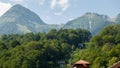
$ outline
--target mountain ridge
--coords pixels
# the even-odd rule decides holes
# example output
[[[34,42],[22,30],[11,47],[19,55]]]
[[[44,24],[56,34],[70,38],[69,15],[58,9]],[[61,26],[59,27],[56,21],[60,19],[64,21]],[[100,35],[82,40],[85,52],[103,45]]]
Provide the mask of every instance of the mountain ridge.
[[[94,35],[100,32],[100,30],[108,25],[113,24],[119,24],[120,22],[120,14],[118,14],[114,20],[113,20],[106,15],[103,15],[101,14],[88,12],[79,17],[67,22],[66,24],[62,25],[52,24],[54,25],[48,24],[42,21],[40,17],[35,13],[27,8],[18,4],[17,4],[12,7],[5,13],[0,17],[0,35],[3,34],[9,34],[16,33],[14,34],[19,33],[17,34],[21,33],[38,32],[47,32],[51,30],[52,29],[58,29],[56,30],[63,29],[77,29],[79,28],[89,30],[92,34],[93,35]]]
[[[82,16],[75,19],[71,21],[67,22],[66,26],[65,24],[63,28],[66,29],[71,28],[75,29],[80,28],[88,30],[93,34],[95,34],[99,32],[98,30],[100,30],[105,26],[111,23],[109,20],[110,18],[109,17],[105,15],[101,15],[96,13],[90,13],[90,12],[83,15]]]
[[[39,16],[30,10],[18,4],[16,5],[15,5],[12,7],[4,14],[0,17],[0,32],[1,30],[0,34],[7,34],[16,33],[14,34],[19,33],[17,34],[22,33],[37,32],[38,26],[41,25],[46,25],[46,23],[45,23],[41,20]]]

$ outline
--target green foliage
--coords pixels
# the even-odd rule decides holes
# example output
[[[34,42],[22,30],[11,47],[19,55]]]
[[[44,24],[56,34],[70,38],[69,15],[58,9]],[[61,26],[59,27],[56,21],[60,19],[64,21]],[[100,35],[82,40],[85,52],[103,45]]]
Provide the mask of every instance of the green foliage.
[[[110,66],[119,61],[120,61],[120,40],[119,42],[120,38],[120,25],[113,25],[106,27],[100,32],[101,33],[91,38],[90,42],[88,43],[87,44],[86,48],[81,50],[82,49],[78,49],[73,52],[72,57],[69,61],[69,64],[72,64],[81,59],[88,61],[91,63],[91,68],[106,68]]]
[[[15,47],[18,45],[20,45],[20,43],[16,40],[12,40],[9,42],[9,46],[14,48]]]
[[[52,30],[46,34],[47,33],[29,33],[20,35],[20,34],[2,35],[0,38],[0,68],[59,68],[59,66],[57,62],[63,60],[67,63],[69,58],[71,58],[70,52],[71,54],[73,51],[73,50],[77,49],[79,44],[84,44],[90,40],[91,35],[89,31],[79,29],[75,30],[70,29],[62,30],[57,31],[57,30],[54,29]]]

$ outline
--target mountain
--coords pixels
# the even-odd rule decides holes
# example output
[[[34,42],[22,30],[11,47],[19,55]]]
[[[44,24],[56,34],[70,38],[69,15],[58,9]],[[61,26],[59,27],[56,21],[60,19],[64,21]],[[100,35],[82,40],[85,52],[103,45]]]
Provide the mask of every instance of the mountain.
[[[98,33],[101,29],[108,25],[112,23],[113,22],[111,22],[109,17],[105,15],[100,15],[96,13],[89,13],[91,12],[87,13],[82,16],[75,19],[71,21],[67,22],[66,26],[65,24],[63,28],[65,29],[69,29],[70,28],[75,29],[80,28],[89,30],[93,35]]]
[[[115,19],[115,23],[119,23],[120,25],[120,12],[116,17]]]
[[[15,5],[8,10],[5,14],[0,17],[0,35],[5,34],[20,34],[32,32],[47,32],[51,30],[51,29],[55,29],[59,30],[60,29],[75,29],[79,28],[89,30],[92,34],[93,35],[97,34],[102,29],[106,26],[112,24],[119,24],[120,22],[120,14],[117,15],[117,17],[112,19],[105,15],[101,15],[96,13],[89,13],[91,12],[86,13],[80,17],[77,18],[68,22],[64,25],[62,25],[52,24],[52,25],[44,23],[39,16],[30,10],[18,4],[16,5]]]
[[[55,28],[57,27],[52,27],[55,25],[49,25],[43,22],[38,15],[26,8],[18,4],[16,5],[15,5],[8,10],[5,14],[0,17],[0,35],[3,34],[11,34],[16,33],[14,34],[18,33],[22,33],[37,32],[48,32],[50,29]]]
[[[58,25],[52,24],[52,25],[44,23],[37,14],[36,14],[30,10],[18,4],[16,5],[15,5],[8,10],[5,14],[0,17],[0,35],[3,34],[22,34],[24,33],[35,32],[33,33],[38,32],[47,32],[51,30],[52,29],[59,29],[64,25]]]

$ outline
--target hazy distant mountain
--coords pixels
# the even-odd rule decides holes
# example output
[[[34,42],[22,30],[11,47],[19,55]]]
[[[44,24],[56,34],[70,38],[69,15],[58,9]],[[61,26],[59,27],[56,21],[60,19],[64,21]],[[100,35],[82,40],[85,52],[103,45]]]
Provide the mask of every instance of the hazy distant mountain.
[[[117,14],[119,15],[115,18],[113,20],[108,17],[109,16],[104,15],[100,15],[96,13],[87,13],[80,17],[78,17],[78,18],[68,22],[64,25],[60,25],[54,24],[53,25],[47,24],[42,21],[38,15],[26,8],[22,6],[17,4],[18,5],[15,5],[11,8],[3,15],[0,18],[0,35],[3,34],[17,34],[15,33],[19,34],[23,33],[36,32],[47,32],[52,29],[70,29],[68,28],[75,29],[80,28],[89,30],[93,35],[98,33],[101,29],[110,24],[113,24],[120,23],[120,14]]]
[[[37,32],[48,32],[50,29],[55,28],[59,28],[60,27],[57,25],[55,26],[56,25],[50,25],[46,24],[42,21],[38,15],[26,8],[18,4],[16,5],[15,5],[7,11],[4,15],[0,17],[0,34],[9,34],[16,33],[14,34],[18,33],[22,33]],[[58,26],[58,27],[55,27],[57,26]]]
[[[4,34],[19,33],[25,33],[32,32],[36,32],[37,27],[40,25],[45,25],[45,23],[40,19],[38,15],[37,15],[33,12],[26,8],[20,5],[15,5],[7,11],[4,15],[0,17],[0,34]]]
[[[115,23],[119,23],[120,25],[120,14],[118,14],[115,20]]]
[[[109,22],[109,17],[104,15],[100,15],[96,13],[87,13],[83,15],[84,16],[78,17],[78,18],[71,21],[67,22],[66,26],[65,24],[63,28],[68,29],[70,28],[75,29],[79,28],[86,29],[90,31],[91,31],[92,34],[94,34],[98,33],[101,29],[109,24],[111,24],[110,20]]]

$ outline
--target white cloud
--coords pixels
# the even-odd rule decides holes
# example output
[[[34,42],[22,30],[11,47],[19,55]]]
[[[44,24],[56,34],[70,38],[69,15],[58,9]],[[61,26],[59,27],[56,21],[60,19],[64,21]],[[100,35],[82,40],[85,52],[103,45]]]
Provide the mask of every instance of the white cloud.
[[[58,6],[62,8],[62,11],[65,11],[69,6],[68,0],[51,0],[51,9],[54,9],[56,5],[57,6]]]
[[[54,15],[58,15],[58,16],[62,15],[63,12],[66,11],[69,6],[69,1],[67,0],[51,0],[51,5],[50,6],[52,10],[55,9],[56,11],[56,8],[60,10],[59,12],[55,12]]]
[[[63,11],[64,11],[68,8],[69,4],[68,5],[68,0],[59,0],[58,4],[59,4]]]
[[[51,9],[54,9],[57,3],[57,0],[51,0]]]
[[[0,2],[0,16],[4,14],[9,8],[11,8],[12,5],[10,3],[6,3]]]

